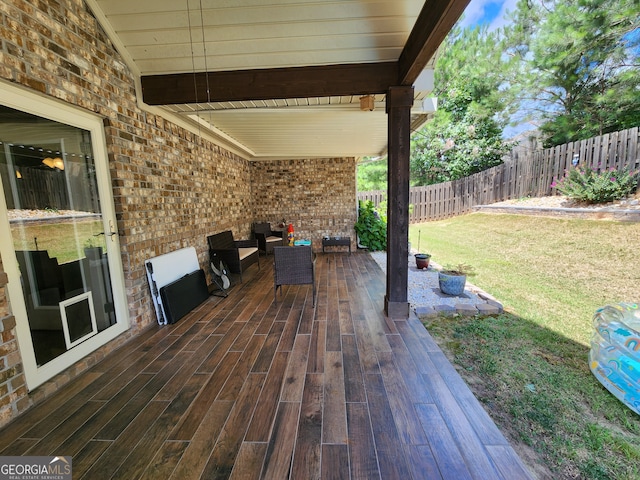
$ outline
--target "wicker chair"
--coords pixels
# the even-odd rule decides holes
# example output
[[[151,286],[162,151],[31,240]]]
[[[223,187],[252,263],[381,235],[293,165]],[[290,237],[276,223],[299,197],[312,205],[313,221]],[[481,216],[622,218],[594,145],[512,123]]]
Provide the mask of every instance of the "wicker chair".
[[[277,246],[273,248],[274,258],[274,302],[277,302],[277,289],[283,285],[291,285],[312,284],[312,305],[315,306],[316,287],[315,286],[315,257],[310,246],[297,246],[293,247],[283,246]]]
[[[272,231],[270,223],[255,223],[253,226],[254,235],[258,242],[259,250],[267,254],[273,253],[273,246],[284,246],[283,239],[283,231]]]
[[[254,263],[258,263],[258,269],[260,269],[259,254],[258,246],[256,240],[234,240],[233,235],[231,231],[224,231],[217,234],[211,235],[207,237],[209,249],[210,261],[224,261],[229,270],[234,273],[240,274],[240,280],[242,283],[242,276],[247,267]]]

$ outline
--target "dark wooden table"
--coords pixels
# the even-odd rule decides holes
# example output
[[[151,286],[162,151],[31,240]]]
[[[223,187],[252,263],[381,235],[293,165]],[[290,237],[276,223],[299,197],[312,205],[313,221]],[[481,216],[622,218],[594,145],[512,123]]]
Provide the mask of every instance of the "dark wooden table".
[[[325,247],[332,246],[348,246],[350,255],[351,253],[351,241],[350,237],[326,237],[322,239],[322,250],[325,254]]]

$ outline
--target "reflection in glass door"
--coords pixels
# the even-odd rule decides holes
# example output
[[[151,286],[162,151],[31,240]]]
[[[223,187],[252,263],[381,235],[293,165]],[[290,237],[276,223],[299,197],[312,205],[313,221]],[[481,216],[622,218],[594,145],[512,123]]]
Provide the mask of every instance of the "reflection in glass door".
[[[117,324],[107,246],[108,239],[115,234],[112,223],[103,221],[90,131],[60,123],[0,105],[0,173],[15,256],[18,267],[32,349],[38,367],[48,364],[102,332]]]

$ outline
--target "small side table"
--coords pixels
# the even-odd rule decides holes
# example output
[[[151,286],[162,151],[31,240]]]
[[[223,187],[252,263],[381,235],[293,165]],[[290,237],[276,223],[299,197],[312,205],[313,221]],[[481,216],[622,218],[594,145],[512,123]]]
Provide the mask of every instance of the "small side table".
[[[322,248],[323,254],[325,251],[325,247],[334,246],[347,246],[349,249],[349,254],[351,254],[351,241],[350,237],[326,237],[322,239]]]

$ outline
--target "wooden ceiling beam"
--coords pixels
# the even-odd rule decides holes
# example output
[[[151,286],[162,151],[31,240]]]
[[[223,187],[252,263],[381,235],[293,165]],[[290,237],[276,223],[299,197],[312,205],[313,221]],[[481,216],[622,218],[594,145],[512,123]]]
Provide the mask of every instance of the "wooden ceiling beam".
[[[233,101],[240,101],[358,95],[386,93],[390,85],[397,85],[398,73],[398,62],[386,62],[382,63],[371,63],[247,70],[172,74],[141,76],[144,103],[151,105],[157,105]]]
[[[399,58],[399,77],[397,85],[412,85],[416,80],[429,61],[435,54],[438,48],[464,11],[470,0],[433,0],[426,1],[419,15]]]
[[[464,11],[470,0],[426,0],[397,62],[369,63],[226,71],[186,73],[142,76],[141,80],[144,102],[150,105],[159,105],[212,102],[264,100],[375,94],[385,94],[391,86],[413,85],[455,23]]]

